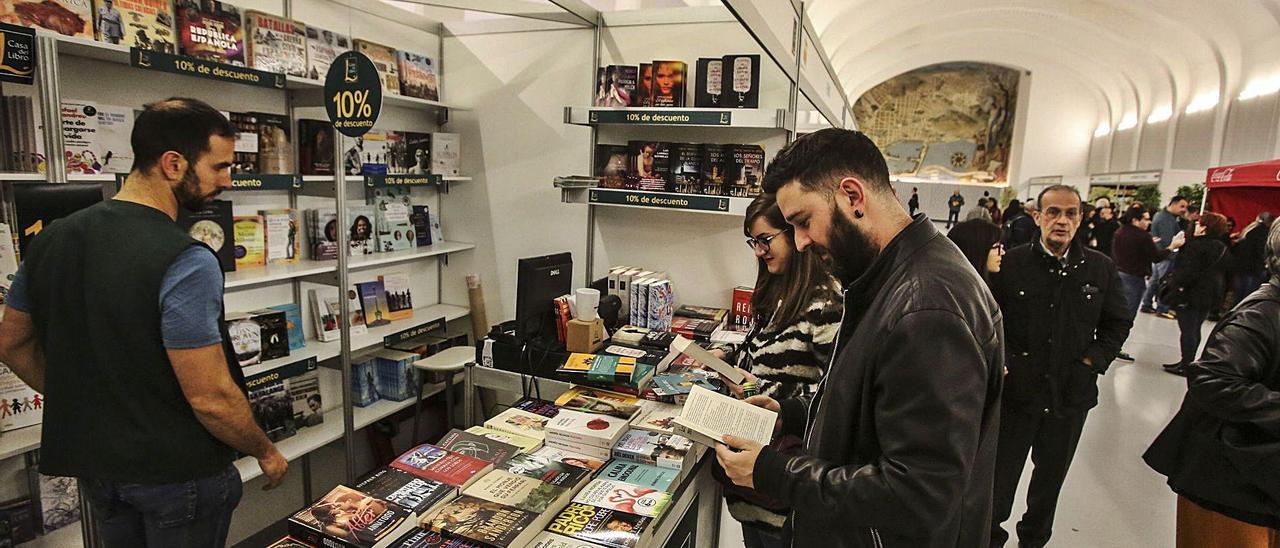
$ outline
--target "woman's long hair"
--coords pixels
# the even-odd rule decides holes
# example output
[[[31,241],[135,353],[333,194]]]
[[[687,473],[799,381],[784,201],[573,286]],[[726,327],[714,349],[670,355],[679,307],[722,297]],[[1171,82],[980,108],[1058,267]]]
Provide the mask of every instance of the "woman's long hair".
[[[990,251],[1002,238],[1002,230],[992,222],[981,219],[973,219],[956,224],[947,235],[957,246],[985,281],[990,281],[990,274],[987,270],[987,264]]]
[[[793,231],[789,230],[778,236],[778,240],[791,248],[791,254],[782,274],[775,275],[770,273],[764,261],[758,258],[758,274],[752,301],[753,312],[758,327],[790,325],[799,321],[811,303],[823,292],[835,293],[829,268],[816,253],[799,252],[796,248]],[[750,230],[757,219],[763,219],[776,230],[790,228],[772,195],[764,194],[755,199],[747,208],[743,226],[745,235],[749,238],[754,237]]]

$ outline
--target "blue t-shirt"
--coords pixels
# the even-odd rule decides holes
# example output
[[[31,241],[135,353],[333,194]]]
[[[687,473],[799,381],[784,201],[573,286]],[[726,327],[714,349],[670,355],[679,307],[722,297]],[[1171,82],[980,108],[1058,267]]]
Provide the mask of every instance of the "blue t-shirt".
[[[218,259],[203,246],[193,245],[180,254],[170,266],[162,280],[160,292],[162,335],[165,349],[193,349],[221,343],[222,339],[218,321],[222,311],[223,291],[223,278]],[[24,264],[19,266],[7,297],[6,306],[25,312],[31,312],[27,293],[26,270]]]

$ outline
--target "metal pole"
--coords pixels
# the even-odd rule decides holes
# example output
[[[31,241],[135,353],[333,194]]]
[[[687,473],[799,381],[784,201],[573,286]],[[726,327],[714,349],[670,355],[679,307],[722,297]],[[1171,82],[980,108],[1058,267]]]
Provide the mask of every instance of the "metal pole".
[[[587,210],[587,221],[585,285],[590,285],[594,277],[595,239],[595,208],[589,204]],[[596,23],[593,32],[593,58],[594,62],[591,67],[591,79],[594,89],[597,68],[601,65],[601,57],[604,21],[603,14],[599,14],[596,19]],[[593,170],[596,161],[595,157],[598,140],[598,129],[597,125],[590,125],[591,145],[589,153],[588,171]]]
[[[808,2],[801,2],[801,11],[795,20],[796,31],[793,35],[792,47],[793,47],[796,70],[796,78],[791,84],[788,110],[791,120],[790,126],[787,130],[787,143],[795,142],[799,123],[798,106],[800,91],[800,81],[802,77],[802,56],[804,29],[803,25],[804,19],[804,13],[807,9]]]
[[[310,453],[304,453],[301,458],[303,481],[303,492],[304,504],[311,504],[314,500],[312,490],[312,473]]]
[[[350,287],[348,270],[350,247],[348,229],[350,224],[346,196],[346,177],[342,146],[345,139],[337,137],[334,141],[335,174],[334,183],[338,229],[338,241],[337,276],[340,311],[343,319],[339,322],[340,332],[340,357],[342,376],[342,395],[344,430],[344,443],[346,459],[346,482],[354,482],[356,474],[355,467],[354,412],[352,398],[352,367],[350,321],[351,317],[350,302],[346,294]]]
[[[474,382],[473,369],[477,364],[470,362],[464,366],[464,407],[463,426],[468,429],[475,424],[474,418],[475,394],[476,388]]]
[[[57,39],[42,32],[37,35],[36,43],[37,53],[37,65],[35,85],[38,94],[41,111],[40,123],[44,126],[43,137],[45,151],[46,177],[47,182],[66,183],[67,179],[64,153],[65,145],[61,129],[60,86],[60,69],[58,61],[58,44]]]

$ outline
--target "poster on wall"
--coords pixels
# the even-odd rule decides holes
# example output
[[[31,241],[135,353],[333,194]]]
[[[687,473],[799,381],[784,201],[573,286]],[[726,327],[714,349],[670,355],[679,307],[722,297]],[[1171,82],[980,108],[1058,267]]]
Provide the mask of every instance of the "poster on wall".
[[[1007,182],[1020,71],[1002,66],[979,63],[945,63],[920,68],[894,77],[869,90],[858,99],[853,108],[860,129],[874,140],[884,154],[892,176],[913,176],[948,181],[1003,184]]]

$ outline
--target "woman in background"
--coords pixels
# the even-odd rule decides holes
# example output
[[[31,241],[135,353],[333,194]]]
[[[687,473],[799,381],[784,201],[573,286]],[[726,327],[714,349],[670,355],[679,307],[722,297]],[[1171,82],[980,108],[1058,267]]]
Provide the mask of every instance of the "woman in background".
[[[979,274],[989,285],[991,280],[991,274],[999,272],[1005,251],[1004,246],[1001,242],[1002,234],[1000,227],[991,222],[981,219],[973,219],[958,224],[949,231],[947,235],[956,245],[974,267]]]
[[[1211,309],[1221,302],[1225,288],[1225,273],[1228,262],[1227,247],[1221,239],[1228,234],[1227,219],[1218,213],[1204,213],[1195,226],[1194,233],[1179,250],[1174,262],[1173,271],[1168,275],[1172,287],[1176,289],[1176,301],[1169,303],[1177,309],[1177,321],[1180,333],[1181,361],[1164,365],[1166,372],[1180,375],[1184,374],[1186,366],[1195,360],[1201,337],[1201,328]]]

